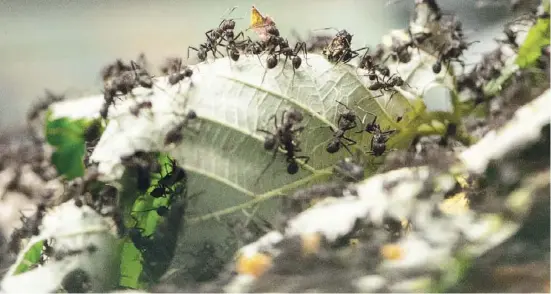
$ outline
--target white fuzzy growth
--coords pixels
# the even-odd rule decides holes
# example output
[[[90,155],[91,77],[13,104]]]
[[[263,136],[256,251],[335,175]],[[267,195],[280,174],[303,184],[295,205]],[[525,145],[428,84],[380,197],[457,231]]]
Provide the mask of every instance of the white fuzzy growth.
[[[72,200],[56,207],[45,215],[42,226],[40,235],[32,238],[27,246],[20,255],[1,283],[1,289],[3,293],[50,293],[59,289],[65,276],[75,269],[81,269],[90,277],[90,292],[102,292],[112,288],[117,285],[119,278],[119,261],[117,257],[118,252],[116,244],[116,237],[110,231],[109,224],[98,214],[88,206],[77,207]],[[79,253],[64,257],[58,260],[50,256],[45,265],[21,274],[14,275],[16,268],[23,260],[23,256],[33,245],[42,240],[54,240],[52,246],[54,256],[71,251]],[[90,250],[92,245],[95,250]]]
[[[492,159],[496,159],[502,157],[513,150],[535,141],[540,137],[540,132],[543,126],[549,123],[551,116],[551,97],[549,89],[538,98],[517,110],[512,120],[507,123],[502,129],[491,131],[476,144],[461,153],[459,157],[470,172],[481,173],[485,170],[488,164]]]

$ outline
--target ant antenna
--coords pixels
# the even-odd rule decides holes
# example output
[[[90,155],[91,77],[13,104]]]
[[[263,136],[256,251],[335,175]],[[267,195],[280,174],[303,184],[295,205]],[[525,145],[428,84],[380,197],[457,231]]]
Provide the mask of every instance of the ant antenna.
[[[340,31],[336,28],[334,27],[325,27],[327,28],[315,29],[311,31],[316,31],[327,30],[332,29],[338,32]]]
[[[225,19],[226,16],[231,14],[234,10],[238,8],[238,6],[233,6],[233,7],[226,9],[226,11],[222,15],[220,19]]]

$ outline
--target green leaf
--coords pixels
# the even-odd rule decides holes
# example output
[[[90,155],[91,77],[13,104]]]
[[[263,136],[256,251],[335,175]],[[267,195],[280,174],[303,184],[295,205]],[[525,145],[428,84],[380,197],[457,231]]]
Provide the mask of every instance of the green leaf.
[[[56,148],[55,152],[52,155],[52,162],[55,166],[59,174],[66,176],[70,180],[84,175],[84,170],[83,157],[85,153],[85,148],[84,133],[88,125],[93,122],[84,119],[76,120],[71,120],[67,118],[59,118],[47,122],[46,129],[46,138],[48,143]]]
[[[530,30],[524,42],[520,48],[516,62],[521,68],[529,67],[535,63],[541,55],[541,48],[546,45],[550,45],[550,21],[549,17],[545,18],[539,18],[534,26]],[[548,14],[550,10],[550,2],[545,0],[544,9]]]
[[[142,194],[133,189],[135,185],[128,183],[122,187],[126,187],[121,194],[122,206],[124,209],[124,218],[126,221],[125,225],[129,228],[136,227],[144,229],[142,234],[145,236],[151,235],[156,229],[162,219],[158,215],[154,209],[161,206],[171,206],[167,198],[161,198],[155,199],[147,194],[156,187],[159,177],[152,178],[151,186],[146,193]],[[143,270],[142,265],[142,257],[141,252],[137,249],[128,237],[123,242],[121,254],[121,277],[119,285],[136,289],[142,289],[147,287],[146,283],[139,280]],[[159,154],[159,162],[161,166],[161,174],[164,175],[171,171],[171,167],[168,164],[168,156],[165,154]]]
[[[45,241],[40,241],[36,243],[26,252],[25,253],[23,259],[18,265],[15,271],[14,275],[18,274],[23,273],[31,269],[32,266],[37,265],[40,260],[40,259],[42,252],[43,242]]]
[[[58,148],[52,155],[51,161],[55,166],[59,174],[62,174],[66,176],[66,178],[70,180],[84,175],[84,164],[82,160],[85,153],[84,141],[80,143],[72,145],[64,145]]]

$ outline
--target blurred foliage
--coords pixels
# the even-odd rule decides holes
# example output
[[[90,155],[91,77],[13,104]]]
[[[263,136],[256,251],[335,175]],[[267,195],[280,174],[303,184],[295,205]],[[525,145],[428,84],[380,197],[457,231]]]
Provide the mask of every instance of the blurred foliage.
[[[17,267],[15,274],[18,274],[23,273],[29,270],[38,264],[41,258],[44,241],[40,241],[36,243],[24,254],[23,260]]]
[[[550,44],[550,20],[548,16],[544,18],[538,18],[537,22],[530,30],[524,42],[520,48],[516,62],[521,68],[526,68],[534,65],[534,64],[542,54],[541,48]],[[550,11],[550,2],[546,1],[544,5],[544,11],[549,14]]]
[[[66,118],[60,118],[54,120],[48,121],[46,127],[46,138],[48,143],[56,148],[52,156],[52,162],[60,175],[64,175],[68,180],[83,176],[85,169],[83,159],[85,152],[85,144],[84,135],[86,128],[90,125],[91,121],[83,119],[73,120]]]

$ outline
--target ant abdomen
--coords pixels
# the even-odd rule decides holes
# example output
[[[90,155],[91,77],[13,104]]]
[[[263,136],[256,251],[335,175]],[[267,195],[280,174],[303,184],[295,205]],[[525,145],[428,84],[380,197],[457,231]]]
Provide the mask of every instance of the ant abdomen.
[[[297,173],[299,168],[297,163],[294,160],[288,164],[287,168],[287,172],[290,174],[295,174]]]
[[[333,153],[337,152],[340,148],[340,144],[342,144],[338,141],[332,141],[327,145],[326,150],[329,153]]]
[[[278,63],[278,60],[276,56],[274,55],[269,55],[267,59],[267,67],[268,69],[272,69],[276,67]]]
[[[297,69],[300,67],[302,61],[300,57],[299,56],[295,56],[294,58],[293,56],[292,63],[294,68]]]

